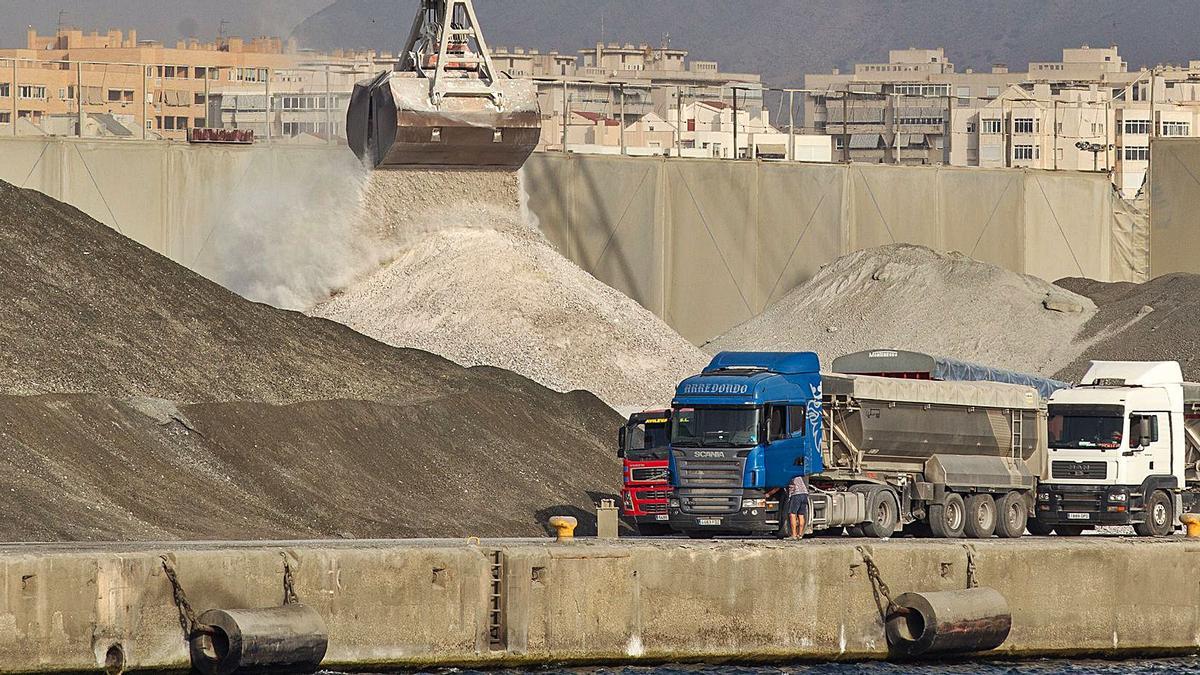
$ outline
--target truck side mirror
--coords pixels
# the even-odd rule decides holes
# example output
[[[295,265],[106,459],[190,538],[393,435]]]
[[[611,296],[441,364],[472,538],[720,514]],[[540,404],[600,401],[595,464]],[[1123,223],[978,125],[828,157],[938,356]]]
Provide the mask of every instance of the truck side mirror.
[[[625,428],[621,428],[618,433],[618,444],[617,457],[623,459],[626,455],[626,437]]]

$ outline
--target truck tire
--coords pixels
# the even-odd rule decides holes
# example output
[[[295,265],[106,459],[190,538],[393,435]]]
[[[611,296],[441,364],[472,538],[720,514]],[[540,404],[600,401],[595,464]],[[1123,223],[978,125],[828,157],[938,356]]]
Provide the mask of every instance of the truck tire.
[[[1151,494],[1145,505],[1145,522],[1133,524],[1137,536],[1153,536],[1157,537],[1168,536],[1173,533],[1175,527],[1174,522],[1174,506],[1170,495],[1164,491],[1158,490]]]
[[[637,527],[638,534],[643,537],[664,536],[672,533],[670,526],[664,523],[639,523]]]
[[[963,536],[966,518],[965,503],[961,495],[954,493],[947,493],[943,504],[934,504],[930,506],[928,519],[931,531],[936,538],[959,538]]]
[[[899,523],[899,510],[898,503],[893,493],[886,488],[879,487],[867,491],[866,498],[868,520],[860,525],[863,536],[874,538],[886,538],[892,536]]]
[[[995,502],[990,494],[976,494],[969,496],[965,501],[964,533],[970,538],[979,539],[991,538],[997,526],[997,511]]]
[[[1019,538],[1024,534],[1028,520],[1028,513],[1024,499],[1021,494],[1015,491],[1011,491],[998,501],[996,506],[997,514],[996,535],[1001,538]]]
[[[1054,530],[1054,526],[1039,520],[1035,517],[1027,520],[1026,526],[1030,534],[1036,536],[1049,536],[1053,534]]]

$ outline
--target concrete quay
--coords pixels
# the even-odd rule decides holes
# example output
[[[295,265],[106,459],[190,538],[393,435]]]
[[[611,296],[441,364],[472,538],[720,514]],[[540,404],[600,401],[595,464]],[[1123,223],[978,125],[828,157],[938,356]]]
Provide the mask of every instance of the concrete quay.
[[[618,662],[838,660],[887,658],[884,630],[859,545],[871,555],[892,592],[965,589],[970,555],[978,583],[1002,592],[1012,609],[1012,632],[997,652],[1001,656],[1090,655],[1124,656],[1197,652],[1200,647],[1200,585],[1195,576],[1200,540],[1029,537],[1013,541],[810,539],[803,542],[647,540],[553,542],[549,540],[455,540],[70,544],[0,544],[0,673],[104,672],[173,671],[188,669],[188,650],[160,555],[170,560],[194,610],[271,607],[283,601],[283,556],[290,562],[299,599],[319,611],[329,629],[325,668],[354,669],[440,665],[484,666]],[[492,603],[493,574],[499,579],[499,603]]]

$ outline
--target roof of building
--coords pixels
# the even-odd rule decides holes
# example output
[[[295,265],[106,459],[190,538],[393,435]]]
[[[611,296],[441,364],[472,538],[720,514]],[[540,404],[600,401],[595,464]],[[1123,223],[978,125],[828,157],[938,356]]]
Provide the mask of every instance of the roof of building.
[[[594,123],[597,123],[603,121],[606,126],[619,126],[619,121],[617,120],[598,113],[583,111],[573,111],[575,115],[577,115]]]

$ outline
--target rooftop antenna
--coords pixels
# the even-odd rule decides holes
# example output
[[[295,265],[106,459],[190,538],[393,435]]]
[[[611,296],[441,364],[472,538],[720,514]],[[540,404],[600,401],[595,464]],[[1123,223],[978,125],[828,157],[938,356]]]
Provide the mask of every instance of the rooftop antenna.
[[[668,32],[664,32],[662,35],[662,48],[664,51],[670,48],[671,40],[671,34]]]
[[[602,44],[606,44],[605,23],[605,11],[602,7],[600,21],[600,41]]]
[[[58,17],[56,29],[60,33],[65,26],[65,18],[69,16],[69,12],[63,8],[58,11]]]

